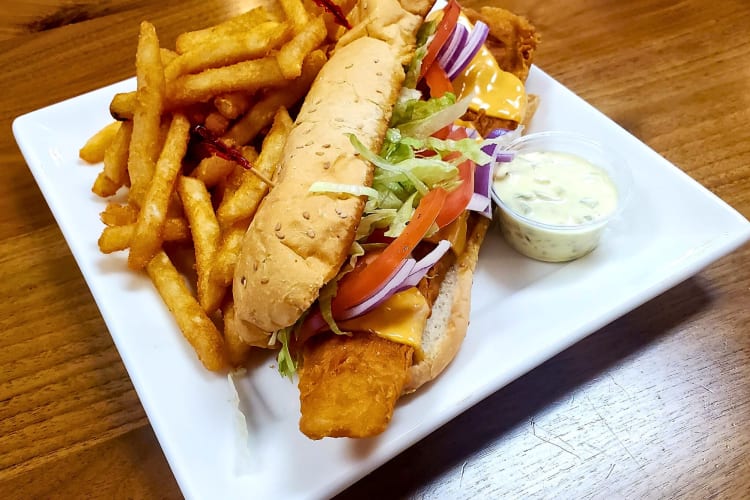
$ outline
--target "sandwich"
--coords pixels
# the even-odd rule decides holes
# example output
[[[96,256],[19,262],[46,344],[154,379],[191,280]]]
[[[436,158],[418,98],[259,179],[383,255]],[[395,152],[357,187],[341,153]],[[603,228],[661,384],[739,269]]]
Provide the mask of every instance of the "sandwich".
[[[235,321],[241,322],[246,343],[279,348],[278,366],[283,375],[297,374],[301,406],[300,430],[309,437],[371,437],[386,429],[400,395],[414,391],[441,373],[456,355],[468,328],[472,277],[491,214],[489,188],[493,164],[506,158],[502,145],[522,132],[534,109],[523,86],[538,38],[526,20],[496,7],[464,12],[454,0],[437,9],[428,1],[369,0],[336,4],[323,15],[347,18],[334,27],[336,45],[305,98],[286,143],[274,183],[246,232],[234,278]],[[497,62],[509,61],[505,72]]]

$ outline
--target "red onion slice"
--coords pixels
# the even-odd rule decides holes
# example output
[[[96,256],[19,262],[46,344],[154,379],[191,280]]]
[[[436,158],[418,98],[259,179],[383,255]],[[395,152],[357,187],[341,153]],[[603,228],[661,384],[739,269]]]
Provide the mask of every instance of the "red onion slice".
[[[454,59],[460,50],[465,44],[469,34],[467,28],[461,24],[457,24],[454,29],[449,38],[441,49],[438,54],[437,61],[443,69],[447,68]]]
[[[477,193],[474,193],[466,209],[468,210],[477,212],[491,219],[490,202],[490,198]]]
[[[421,259],[419,260],[410,274],[410,276],[415,274],[424,270],[428,270],[434,266],[446,252],[450,249],[451,245],[449,240],[440,240],[434,249],[432,250]]]
[[[451,60],[445,69],[448,78],[452,80],[456,78],[466,67],[476,55],[484,44],[489,33],[489,29],[487,25],[481,21],[477,21],[466,42],[456,57]]]
[[[415,259],[410,258],[405,260],[398,270],[386,284],[375,293],[361,303],[346,310],[339,318],[334,318],[338,321],[346,320],[363,315],[379,305],[394,294],[397,287],[409,276],[417,262]]]
[[[491,130],[488,134],[486,138],[489,139],[494,139],[504,135],[511,131],[509,130],[511,129],[500,128],[496,128]]]

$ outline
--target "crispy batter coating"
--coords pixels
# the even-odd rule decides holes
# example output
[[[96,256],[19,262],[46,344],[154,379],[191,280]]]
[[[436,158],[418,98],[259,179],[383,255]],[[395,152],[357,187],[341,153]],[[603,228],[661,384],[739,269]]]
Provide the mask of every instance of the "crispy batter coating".
[[[523,82],[526,80],[539,39],[539,35],[527,19],[503,8],[487,6],[482,6],[479,11],[471,9],[463,9],[466,14],[473,23],[480,19],[488,25],[490,32],[485,45],[493,55],[502,69],[513,74]],[[481,112],[469,111],[462,119],[472,122],[480,133],[485,135],[495,128],[515,129],[518,125],[516,122],[488,116]],[[530,96],[526,114],[526,122],[532,117],[538,103],[534,96]]]
[[[391,419],[396,402],[402,393],[412,361],[413,348],[384,339],[370,333],[355,333],[351,337],[332,334],[320,335],[304,344],[302,365],[299,371],[299,384],[301,408],[300,430],[311,439],[320,439],[324,437],[371,437],[383,432]]]
[[[471,21],[481,20],[487,24],[490,32],[486,42],[487,47],[498,62],[500,68],[515,75],[522,81],[526,80],[539,39],[535,29],[526,18],[504,9],[498,7],[484,6],[478,12],[467,8],[465,12]]]

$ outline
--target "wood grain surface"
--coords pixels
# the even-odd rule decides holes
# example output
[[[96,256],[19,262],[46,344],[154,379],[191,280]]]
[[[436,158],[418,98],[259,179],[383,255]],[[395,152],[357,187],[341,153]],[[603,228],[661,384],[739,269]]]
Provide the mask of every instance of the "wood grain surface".
[[[746,245],[686,281],[597,332],[480,403],[342,493],[339,498],[744,498],[750,495],[750,246]],[[205,0],[177,2],[58,0],[9,0],[0,9],[0,364],[0,498],[180,498],[180,493],[91,295],[12,137],[10,124],[16,116],[133,75],[136,33],[141,19],[155,23],[163,45],[170,46],[178,33],[212,24],[243,10],[243,2]],[[750,3],[745,0],[517,0],[497,2],[529,17],[542,35],[537,64],[749,218],[750,206]],[[490,1],[465,1],[472,6]]]

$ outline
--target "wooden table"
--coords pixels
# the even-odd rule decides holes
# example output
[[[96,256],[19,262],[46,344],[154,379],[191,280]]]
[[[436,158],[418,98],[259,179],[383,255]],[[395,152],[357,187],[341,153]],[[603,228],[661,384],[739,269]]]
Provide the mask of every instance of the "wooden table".
[[[750,494],[750,263],[750,246],[746,246],[591,336],[482,402],[344,492],[342,498],[406,496],[445,497],[567,497],[571,498],[740,497]],[[175,498],[181,495],[88,289],[11,135],[10,123],[17,115],[131,76],[138,21],[153,20],[165,46],[171,46],[177,33],[215,23],[243,9],[243,1],[190,0],[163,7],[160,2],[113,0],[54,1],[5,0],[0,15],[0,303],[0,498]],[[743,0],[633,0],[516,0],[503,3],[534,21],[543,38],[536,63],[745,215],[750,214],[750,3]]]

